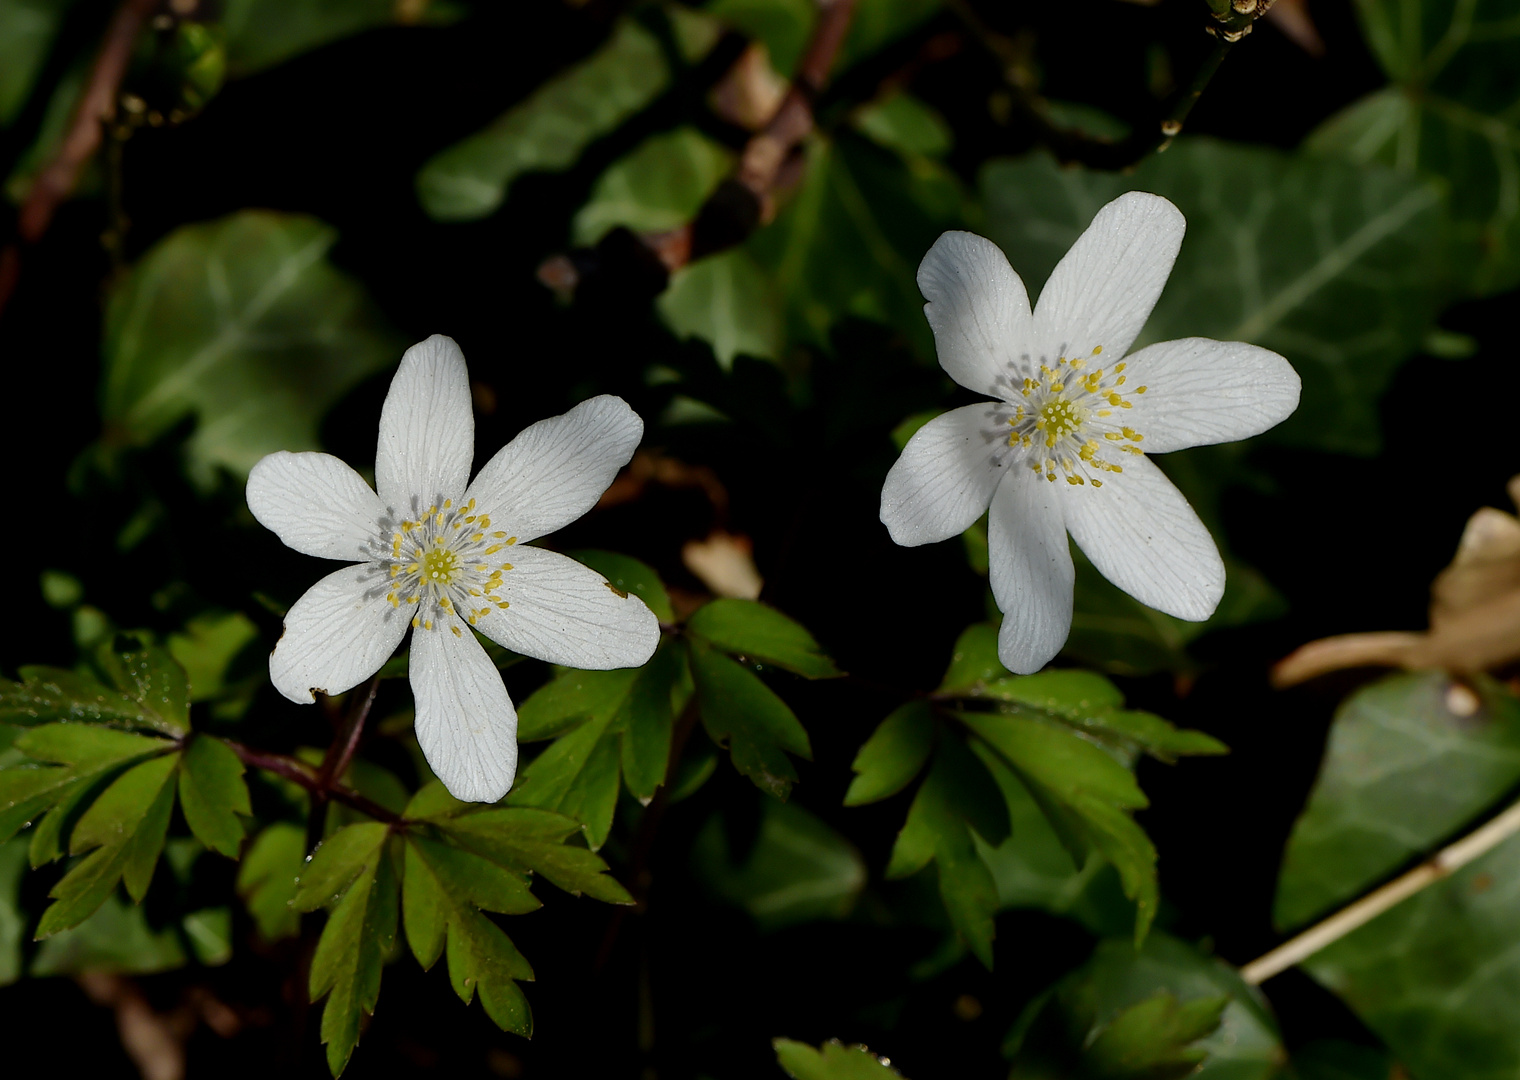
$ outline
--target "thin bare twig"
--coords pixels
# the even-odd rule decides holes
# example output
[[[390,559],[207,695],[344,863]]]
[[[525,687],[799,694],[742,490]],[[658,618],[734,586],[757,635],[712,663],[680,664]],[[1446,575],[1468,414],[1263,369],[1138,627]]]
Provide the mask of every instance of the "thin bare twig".
[[[1448,846],[1426,861],[1240,969],[1241,977],[1250,985],[1257,985],[1308,958],[1426,887],[1450,876],[1463,866],[1481,856],[1520,831],[1520,800],[1468,835]]]

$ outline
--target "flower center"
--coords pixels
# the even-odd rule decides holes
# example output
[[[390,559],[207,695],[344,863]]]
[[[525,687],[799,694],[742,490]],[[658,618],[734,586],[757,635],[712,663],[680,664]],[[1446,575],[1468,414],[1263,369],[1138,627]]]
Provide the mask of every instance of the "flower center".
[[[1110,370],[1089,367],[1090,360],[1102,352],[1100,345],[1088,359],[1059,357],[1052,366],[1038,364],[1038,376],[1013,381],[1015,411],[1007,422],[1013,429],[1008,438],[1009,446],[1026,451],[1023,458],[1032,470],[1054,483],[1062,473],[1069,484],[1103,486],[1096,473],[1122,473],[1122,466],[1100,455],[1106,448],[1139,456],[1143,435],[1116,421],[1133,403],[1125,397],[1126,363],[1118,363]],[[1144,395],[1148,387],[1139,385],[1131,392]]]
[[[461,621],[471,625],[510,604],[498,596],[504,573],[513,569],[512,564],[499,560],[499,553],[518,540],[504,531],[492,529],[489,515],[477,513],[474,499],[459,508],[446,499],[442,507],[432,506],[416,520],[404,520],[390,534],[387,554],[380,560],[392,581],[387,598],[395,608],[404,603],[416,606],[412,626],[427,630],[447,625],[456,636],[462,636]]]

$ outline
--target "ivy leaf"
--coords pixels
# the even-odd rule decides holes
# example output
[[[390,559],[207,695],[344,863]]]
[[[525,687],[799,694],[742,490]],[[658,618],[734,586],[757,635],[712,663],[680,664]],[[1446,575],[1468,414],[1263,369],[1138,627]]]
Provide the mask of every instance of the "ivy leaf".
[[[829,1040],[816,1049],[804,1043],[777,1037],[772,1042],[779,1064],[793,1080],[894,1080],[902,1075],[864,1046],[845,1046],[837,1040]]]
[[[242,478],[258,459],[275,450],[317,449],[317,422],[345,391],[394,360],[401,348],[358,283],[326,261],[337,234],[330,226],[305,216],[248,210],[208,223],[183,226],[155,245],[111,292],[105,333],[102,404],[108,444],[146,444],[193,413],[199,425],[186,447],[187,467],[197,484],[209,487],[220,468]]]
[[[55,901],[42,915],[35,935],[39,940],[77,925],[102,905],[119,881],[123,881],[134,902],[143,899],[164,843],[173,803],[174,786],[171,782],[179,755],[165,754],[133,766],[116,779],[84,813],[70,836],[70,851],[74,854],[88,853],[48,893]]]
[[[1284,1052],[1274,1024],[1249,989],[1231,969],[1158,931],[1139,949],[1126,940],[1101,941],[1088,963],[1067,976],[1028,1006],[1005,1042],[1005,1051],[1013,1060],[1010,1080],[1175,1080],[1192,1075],[1205,1080],[1265,1080],[1278,1075]]]
[[[667,289],[656,299],[656,309],[668,328],[682,339],[695,338],[708,342],[721,369],[731,371],[735,357],[742,355],[769,360],[778,360],[785,350],[785,334],[779,299],[773,283],[745,246],[690,262],[671,276]]]
[[[719,816],[711,817],[693,846],[692,861],[700,876],[717,895],[748,912],[764,931],[808,921],[845,919],[849,915],[865,885],[867,874],[862,856],[845,837],[811,813],[794,804],[765,799],[757,838],[742,863],[736,863]]]
[[[901,791],[923,768],[932,747],[934,727],[932,707],[925,701],[914,701],[901,706],[885,719],[856,755],[851,768],[857,774],[844,798],[844,806],[857,806],[881,800]]]
[[[358,1041],[362,1015],[372,1015],[377,1004],[384,959],[394,946],[398,914],[397,881],[382,848],[386,828],[382,824],[380,842],[368,847],[362,865],[329,916],[312,958],[308,989],[313,1003],[327,995],[320,1028],[330,1071],[335,1078],[344,1070]]]
[[[715,742],[728,747],[736,770],[751,778],[762,789],[784,801],[797,777],[786,752],[811,760],[811,749],[807,734],[789,707],[750,671],[699,639],[692,639],[690,650],[690,661],[703,724]]]
[[[286,822],[278,822],[265,828],[249,846],[240,863],[236,883],[237,893],[244,901],[261,937],[269,943],[299,934],[299,913],[293,905],[298,886],[298,879],[305,864],[305,835],[302,827]]]
[[[573,243],[591,246],[612,228],[622,226],[638,231],[670,230],[693,220],[707,198],[732,169],[734,153],[692,127],[684,126],[648,137],[629,153],[613,163],[598,178],[588,200],[576,214],[571,227]]]
[[[1170,279],[1137,345],[1189,336],[1253,342],[1286,355],[1304,381],[1299,410],[1266,438],[1335,452],[1372,453],[1378,446],[1377,396],[1396,368],[1420,347],[1442,296],[1441,274],[1444,214],[1437,186],[1390,170],[1201,139],[1182,138],[1126,175],[1064,169],[1044,154],[986,165],[981,177],[989,234],[1005,251],[1032,294],[1101,206],[1128,189],[1167,196],[1187,216],[1188,234]]]
[[[1452,264],[1465,290],[1482,296],[1501,292],[1520,283],[1520,210],[1510,190],[1520,165],[1520,89],[1512,78],[1494,78],[1494,73],[1520,69],[1520,29],[1508,4],[1481,4],[1455,0],[1422,0],[1399,9],[1366,1],[1355,4],[1368,44],[1394,85],[1369,95],[1327,120],[1305,143],[1310,150],[1362,162],[1377,162],[1443,180],[1448,190],[1453,232],[1458,248]]]
[[[244,833],[241,817],[252,817],[252,810],[242,762],[232,750],[222,741],[202,735],[192,739],[183,755],[179,783],[179,795],[182,812],[192,833],[209,848],[231,858],[237,858]]]
[[[888,878],[907,877],[934,862],[938,870],[940,895],[955,932],[988,969],[992,968],[993,919],[999,905],[996,886],[974,843],[976,835],[995,845],[1008,834],[1008,820],[999,793],[983,767],[955,737],[940,739],[931,768],[917,791],[892,852],[886,872]]]
[[[803,626],[772,608],[755,601],[722,597],[703,606],[687,622],[689,632],[725,652],[741,656],[756,662],[773,665],[810,679],[838,677],[841,673]]]

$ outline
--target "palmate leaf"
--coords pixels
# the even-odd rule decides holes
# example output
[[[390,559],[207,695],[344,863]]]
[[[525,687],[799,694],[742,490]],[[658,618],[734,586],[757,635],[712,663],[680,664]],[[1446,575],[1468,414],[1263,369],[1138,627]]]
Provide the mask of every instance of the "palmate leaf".
[[[887,717],[858,752],[851,766],[856,776],[846,794],[844,804],[848,806],[862,805],[891,796],[907,786],[927,762],[933,741],[934,721],[932,706],[926,701],[913,701],[902,706]]]
[[[729,749],[735,768],[770,794],[785,800],[797,776],[787,753],[811,760],[811,748],[806,732],[790,708],[749,669],[698,639],[690,643],[690,659],[693,679],[704,726],[714,741]]]
[[[804,1043],[782,1038],[772,1040],[778,1063],[793,1080],[895,1080],[902,1075],[883,1060],[863,1046],[846,1046],[837,1040],[830,1040],[816,1049]]]
[[[772,608],[755,601],[721,598],[707,604],[696,611],[686,624],[688,632],[720,650],[758,663],[772,665],[810,679],[837,677],[842,674],[803,626]]]
[[[21,683],[0,679],[0,723],[29,726],[41,723],[66,722],[155,731],[178,737],[188,731],[189,686],[184,672],[167,650],[155,644],[144,633],[119,633],[106,638],[94,652],[93,661],[102,678],[39,665],[20,668]]]
[[[226,744],[217,739],[200,736],[191,740],[181,760],[178,788],[181,810],[192,833],[208,848],[230,858],[237,859],[244,832],[241,817],[252,817],[252,809],[241,760]]]

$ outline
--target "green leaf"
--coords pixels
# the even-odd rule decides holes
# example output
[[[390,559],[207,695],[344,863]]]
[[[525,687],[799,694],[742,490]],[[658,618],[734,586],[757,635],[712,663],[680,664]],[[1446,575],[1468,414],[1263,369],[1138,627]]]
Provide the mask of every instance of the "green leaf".
[[[783,76],[790,76],[808,44],[817,15],[817,7],[808,0],[712,0],[704,6],[707,12],[765,46],[774,69]]]
[[[1140,950],[1122,939],[1100,942],[1091,960],[1034,1001],[1017,1022],[1004,1049],[1014,1061],[1010,1080],[1176,1080],[1191,1075],[1207,1080],[1267,1080],[1278,1075],[1284,1052],[1274,1024],[1255,996],[1233,971],[1158,930]]]
[[[630,793],[646,803],[666,781],[666,773],[669,768],[676,699],[681,692],[681,682],[689,681],[685,653],[677,639],[662,640],[653,658],[642,668],[613,725],[620,734],[621,762],[624,779]]]
[[[72,831],[69,847],[72,854],[88,853],[48,893],[56,900],[43,914],[35,934],[39,940],[78,925],[104,903],[120,879],[135,902],[145,895],[165,839],[173,802],[174,787],[172,781],[179,755],[163,755],[133,766],[116,779],[85,811]]]
[[[130,761],[171,749],[173,744],[165,740],[88,724],[47,724],[23,731],[14,741],[13,748],[39,761],[62,763],[63,767],[46,768],[25,764],[0,771],[0,839],[7,838],[56,803],[59,807],[40,822],[34,841],[38,864],[58,856],[60,828],[71,819],[73,809],[85,795],[94,796],[96,781]]]
[[[811,760],[811,749],[806,732],[789,707],[752,672],[695,638],[690,647],[690,661],[704,726],[715,742],[728,748],[736,770],[749,777],[762,789],[784,801],[797,777],[786,752]]]
[[[855,128],[881,145],[904,153],[938,157],[950,152],[953,135],[948,125],[940,115],[917,98],[905,92],[897,92],[886,98],[869,104],[856,112],[852,119]]]
[[[169,652],[185,671],[189,685],[189,701],[196,702],[212,700],[224,692],[228,668],[241,651],[259,637],[258,629],[248,617],[240,612],[205,613],[190,620],[183,632],[169,635],[166,644]]]
[[[252,810],[242,762],[223,741],[201,735],[192,739],[183,755],[179,784],[181,808],[190,831],[210,849],[232,858],[237,859],[244,832],[241,816],[252,817]]]
[[[836,64],[836,71],[842,71],[911,32],[941,9],[944,0],[858,0],[856,11]]]
[[[85,724],[60,723],[42,725],[24,732],[13,744],[15,748],[38,760],[70,766],[79,771],[103,769],[148,754],[161,753],[173,748],[174,743],[162,738]]]
[[[570,557],[597,572],[622,593],[635,595],[645,603],[661,622],[669,624],[676,621],[667,592],[657,573],[645,563],[626,555],[603,550],[583,549],[567,553]]]
[[[1416,857],[1423,856],[1480,817],[1520,781],[1520,702],[1488,680],[1476,683],[1482,705],[1475,715],[1455,715],[1446,704],[1450,678],[1435,672],[1391,676],[1357,692],[1337,710],[1319,777],[1289,840],[1279,879],[1273,919],[1282,930],[1297,927],[1352,899]]]
[[[429,840],[421,836],[413,835],[407,837],[408,846],[427,864],[430,874],[440,887],[456,900],[465,901],[482,910],[506,914],[525,914],[542,906],[529,890],[528,879],[525,873],[509,869],[471,852]]]
[[[66,5],[56,0],[0,0],[0,129],[14,121],[30,95],[33,83],[41,70],[65,13]]]
[[[827,1041],[816,1050],[806,1044],[782,1038],[772,1040],[779,1064],[793,1080],[892,1080],[902,1075],[884,1060],[873,1054],[864,1046],[845,1046],[837,1040]]]
[[[1008,821],[999,794],[983,767],[956,738],[942,737],[927,777],[919,787],[893,849],[886,872],[888,878],[906,877],[934,861],[938,869],[940,895],[955,931],[987,968],[992,968],[993,919],[999,905],[996,886],[974,843],[977,834],[992,843],[1001,842],[1008,833]]]
[[[293,905],[299,878],[305,863],[305,834],[302,828],[292,823],[279,822],[266,827],[249,846],[240,863],[236,883],[237,893],[244,901],[261,937],[268,943],[295,936],[299,933],[299,913]]]
[[[420,200],[428,215],[443,221],[465,221],[488,216],[502,204],[514,179],[530,171],[560,171],[574,164],[593,141],[611,132],[650,103],[670,84],[670,70],[659,42],[653,34],[631,18],[620,19],[607,42],[590,57],[539,86],[529,98],[511,109],[488,127],[436,155],[424,165],[416,180]]]
[[[223,0],[221,23],[226,36],[229,63],[237,75],[246,75],[334,41],[373,27],[417,21],[419,15],[409,14],[413,5],[400,6],[392,0],[322,0],[321,4],[301,0]],[[431,22],[440,21],[424,4],[416,7]]]
[[[777,666],[810,679],[831,678],[842,674],[803,626],[772,608],[755,601],[721,597],[703,606],[688,621],[687,630],[719,649],[755,662]]]
[[[951,661],[939,689],[942,694],[963,691],[974,693],[988,682],[1005,678],[1010,674],[998,659],[998,625],[990,622],[974,624],[961,633],[953,649]]]
[[[572,669],[542,687],[522,703],[518,712],[518,738],[520,742],[531,742],[563,735],[584,722],[608,724],[627,697],[638,674],[638,669],[617,669],[606,671],[587,671]]]
[[[292,904],[297,911],[305,912],[332,905],[344,895],[344,891],[367,866],[371,866],[389,834],[389,826],[380,822],[367,822],[347,826],[325,840],[312,856],[300,875]]]
[[[711,817],[692,847],[692,864],[697,874],[719,897],[747,911],[765,931],[814,920],[840,920],[849,916],[868,878],[862,857],[847,839],[823,821],[795,804],[765,799],[757,838],[742,863],[736,863],[719,816]]]
[[[1394,85],[1366,96],[1326,121],[1305,143],[1310,150],[1359,162],[1378,162],[1445,181],[1457,250],[1452,262],[1463,290],[1482,295],[1497,293],[1520,284],[1520,208],[1513,196],[1514,177],[1520,169],[1520,88],[1513,79],[1495,76],[1520,69],[1520,25],[1506,0],[1413,0],[1396,6],[1364,0],[1355,5],[1370,46]]]
[[[858,752],[851,767],[857,774],[843,799],[846,806],[857,806],[884,799],[903,789],[919,772],[927,760],[932,746],[934,727],[932,707],[925,701],[914,701],[901,706],[886,718]]]
[[[1102,205],[1126,190],[1150,191],[1171,199],[1187,217],[1188,233],[1173,273],[1137,345],[1191,336],[1252,342],[1285,354],[1304,381],[1299,410],[1268,437],[1278,441],[1340,452],[1371,453],[1378,445],[1377,396],[1397,367],[1420,347],[1440,299],[1444,208],[1435,185],[1389,170],[1321,158],[1295,157],[1271,149],[1184,138],[1125,175],[1064,169],[1044,155],[988,164],[981,178],[989,231],[1027,283],[1032,294]]]
[[[155,644],[145,631],[119,633],[103,641],[95,651],[95,663],[110,684],[134,701],[153,718],[150,725],[170,735],[182,735],[189,731],[189,688],[186,673],[168,650]]]
[[[27,865],[27,841],[15,839],[0,845],[0,986],[10,985],[22,975],[22,937],[27,918],[20,905],[21,884]]]
[[[209,486],[220,468],[242,478],[258,459],[271,451],[317,449],[317,424],[331,405],[361,380],[392,362],[401,348],[358,283],[326,261],[337,232],[314,218],[248,209],[209,223],[183,226],[155,245],[111,292],[105,335],[102,404],[108,444],[147,444],[193,413],[199,423],[186,448],[188,470],[198,485]]]
[[[103,644],[95,658],[112,686],[75,672],[38,665],[20,668],[21,683],[0,680],[0,724],[30,725],[55,721],[154,730],[177,736],[188,731],[188,698],[184,675],[168,652],[133,635],[121,634]]]
[[[328,1066],[335,1077],[342,1073],[359,1039],[361,1015],[373,1015],[377,1002],[384,959],[394,946],[398,912],[397,884],[391,865],[378,844],[369,850],[364,864],[328,918],[312,958],[308,992],[313,1002],[328,994],[322,1017],[321,1040],[326,1045]]]
[[[113,892],[95,912],[77,926],[50,936],[41,942],[27,973],[33,977],[74,974],[90,971],[129,974],[151,974],[183,967],[188,959],[183,943],[182,926],[172,924],[158,928],[150,927],[143,906],[127,903]]]
[[[507,800],[512,806],[533,806],[560,812],[582,823],[588,843],[594,851],[604,844],[610,831],[620,787],[620,749],[617,734],[609,731],[612,716],[592,718],[558,739],[521,770]]]
[[[606,863],[593,852],[564,842],[579,829],[578,822],[560,814],[533,808],[506,807],[432,819],[458,845],[511,869],[535,872],[569,893],[586,895],[604,902],[626,904],[634,902],[620,884],[607,873]]]
[[[733,168],[733,153],[691,127],[681,127],[651,136],[606,169],[598,179],[586,204],[577,213],[571,225],[573,243],[591,246],[614,227],[623,226],[636,231],[658,231],[676,228],[694,219],[706,199]]]
[[[779,360],[785,351],[785,335],[779,297],[770,279],[747,248],[739,247],[694,261],[673,274],[665,291],[656,299],[656,309],[668,328],[682,339],[694,337],[709,343],[722,370],[729,371],[739,354],[767,360]]]

